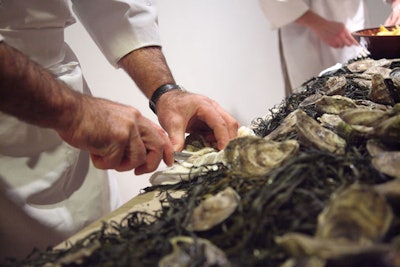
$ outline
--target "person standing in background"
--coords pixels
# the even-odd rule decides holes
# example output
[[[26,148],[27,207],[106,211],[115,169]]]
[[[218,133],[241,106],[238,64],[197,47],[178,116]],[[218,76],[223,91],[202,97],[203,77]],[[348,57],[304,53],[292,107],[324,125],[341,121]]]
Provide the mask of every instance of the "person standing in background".
[[[343,63],[360,55],[362,48],[352,36],[351,32],[365,28],[369,26],[368,13],[365,1],[361,0],[285,0],[259,0],[260,5],[271,25],[272,29],[278,29],[279,49],[286,96],[301,90],[301,85],[309,79],[318,75],[321,71],[338,63]],[[392,6],[393,12],[385,23],[387,25],[393,25],[399,23],[399,0],[388,1]]]
[[[118,190],[105,169],[124,171],[134,169],[137,175],[154,171],[163,159],[167,165],[173,164],[173,152],[183,149],[186,133],[196,132],[203,135],[219,149],[224,148],[231,138],[237,137],[238,122],[214,101],[204,96],[188,92],[176,84],[162,51],[158,30],[156,9],[151,0],[98,0],[94,1],[74,0],[72,8],[107,59],[115,68],[123,68],[150,101],[150,106],[156,114],[162,128],[141,115],[137,109],[102,99],[83,96],[90,94],[77,58],[64,40],[64,29],[76,22],[67,0],[1,0],[0,5],[0,185],[0,263],[6,256],[25,257],[34,247],[42,249],[57,244],[118,206]]]

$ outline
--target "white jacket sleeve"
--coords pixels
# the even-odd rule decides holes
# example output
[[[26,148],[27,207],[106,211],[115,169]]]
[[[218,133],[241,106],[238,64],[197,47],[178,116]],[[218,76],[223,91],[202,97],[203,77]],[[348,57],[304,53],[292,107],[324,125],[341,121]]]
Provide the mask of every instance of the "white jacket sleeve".
[[[117,62],[124,56],[132,51],[142,47],[151,46],[161,46],[157,20],[157,11],[151,0],[73,0],[73,10],[83,25],[100,49],[107,59],[113,66],[118,67]]]
[[[272,29],[276,29],[291,23],[304,14],[308,9],[309,11],[309,6],[302,0],[259,0],[260,5],[265,15],[269,21],[271,25]]]

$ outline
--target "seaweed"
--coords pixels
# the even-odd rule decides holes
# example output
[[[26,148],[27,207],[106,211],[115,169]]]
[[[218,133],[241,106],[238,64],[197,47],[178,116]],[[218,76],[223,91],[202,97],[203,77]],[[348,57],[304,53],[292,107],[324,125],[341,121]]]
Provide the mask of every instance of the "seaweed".
[[[164,185],[145,188],[145,192],[165,192],[167,197],[161,201],[162,209],[154,215],[143,212],[132,212],[119,222],[103,223],[102,227],[66,249],[49,249],[45,251],[35,251],[28,257],[22,261],[10,260],[5,266],[157,266],[161,258],[171,252],[172,247],[168,239],[181,235],[207,239],[224,251],[233,266],[278,266],[290,257],[274,241],[275,237],[290,232],[297,232],[311,235],[315,232],[318,215],[324,207],[333,192],[344,186],[357,182],[369,184],[379,184],[394,179],[375,170],[371,164],[371,159],[366,150],[366,140],[349,145],[345,154],[341,155],[325,152],[302,146],[298,154],[280,167],[263,177],[243,177],[231,174],[227,168],[222,164],[215,170],[174,185]],[[230,186],[241,196],[241,203],[235,212],[225,221],[209,230],[201,232],[188,231],[184,226],[195,207],[205,196],[218,192]],[[329,76],[346,73],[346,69],[343,68],[335,72],[311,79],[302,85],[304,90],[300,93],[289,96],[279,105],[269,110],[268,117],[258,118],[251,123],[257,135],[265,136],[276,128],[288,114],[297,109],[302,101],[322,88]],[[344,95],[353,99],[367,99],[366,90],[351,82],[346,85]],[[201,248],[197,248],[190,266],[204,266],[204,257]],[[185,192],[182,197],[175,198],[169,193],[177,190]],[[318,116],[311,106],[304,109],[312,117]],[[391,230],[389,239],[400,234],[398,228]]]

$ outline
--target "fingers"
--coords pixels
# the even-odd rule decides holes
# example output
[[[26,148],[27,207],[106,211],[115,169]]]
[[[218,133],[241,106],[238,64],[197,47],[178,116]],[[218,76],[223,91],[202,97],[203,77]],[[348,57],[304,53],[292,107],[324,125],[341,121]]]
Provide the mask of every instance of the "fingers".
[[[226,112],[215,102],[213,102],[213,107],[215,116],[207,116],[213,113],[206,113],[204,118],[204,122],[211,128],[214,134],[215,138],[217,142],[217,148],[221,150],[227,145],[229,141],[237,136],[237,132],[239,127],[239,123],[231,115]]]
[[[102,123],[92,124],[97,128],[87,129],[80,132],[90,132],[89,138],[86,141],[86,149],[90,152],[92,161],[97,168],[104,169],[114,169],[118,171],[126,171],[134,169],[140,174],[153,171],[155,170],[163,159],[167,165],[173,165],[173,148],[164,130],[153,122],[144,117],[138,111],[126,106],[113,105],[113,112],[107,112],[107,119],[103,113],[102,116],[97,116],[93,120],[97,118],[102,118]],[[86,127],[89,123],[84,124]]]
[[[239,124],[232,116],[225,111],[215,102],[209,99],[208,98],[205,104],[197,106],[188,117],[176,115],[170,117],[174,118],[162,123],[168,134],[175,151],[180,151],[183,149],[185,140],[185,133],[191,133],[196,132],[206,137],[206,141],[215,142],[218,149],[223,149],[231,139],[236,137]],[[198,97],[202,98],[202,96],[192,95],[191,98]]]

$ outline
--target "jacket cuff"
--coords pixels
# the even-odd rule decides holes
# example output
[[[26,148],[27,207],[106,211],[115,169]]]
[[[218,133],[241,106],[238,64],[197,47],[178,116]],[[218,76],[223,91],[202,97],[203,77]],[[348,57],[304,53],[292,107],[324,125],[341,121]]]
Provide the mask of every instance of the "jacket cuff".
[[[134,50],[148,46],[161,46],[157,18],[157,12],[155,7],[147,0],[114,1],[100,0],[94,1],[74,1],[73,10],[85,28],[107,59],[114,67],[118,68],[118,61],[123,57]]]

